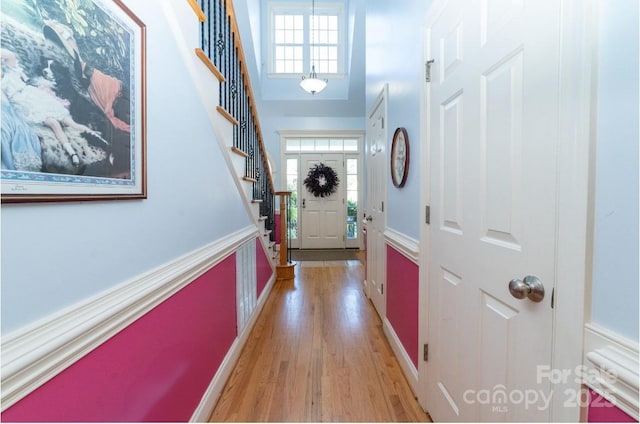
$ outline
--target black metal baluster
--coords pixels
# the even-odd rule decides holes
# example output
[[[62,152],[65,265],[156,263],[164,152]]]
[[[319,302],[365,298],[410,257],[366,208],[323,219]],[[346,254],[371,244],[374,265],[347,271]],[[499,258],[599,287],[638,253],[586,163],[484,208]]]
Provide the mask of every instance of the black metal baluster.
[[[211,32],[213,23],[212,16],[210,10],[211,5],[209,0],[200,0],[200,6],[207,20],[201,24],[201,47],[209,59],[213,61],[211,42]]]
[[[227,111],[228,105],[228,101],[227,97],[228,89],[228,58],[229,54],[227,22],[226,7],[226,0],[222,0],[221,19],[222,52],[221,71],[226,79],[223,85],[223,93],[221,93],[221,98],[220,102],[223,108]]]
[[[260,135],[258,131],[258,123],[256,113],[250,97],[250,82],[248,74],[243,72],[243,63],[240,54],[241,47],[239,34],[234,35],[232,31],[231,18],[228,9],[232,5],[226,0],[200,0],[200,7],[207,17],[207,22],[202,23],[200,30],[201,44],[202,49],[225,77],[225,82],[219,83],[219,104],[239,122],[234,128],[233,145],[248,154],[246,161],[245,175],[257,181],[253,185],[252,193],[253,199],[262,200],[260,204],[260,215],[266,217],[265,228],[272,231],[270,235],[270,241],[275,240],[275,217],[273,189],[268,173],[268,167],[267,158],[262,155]],[[287,237],[289,233],[287,228]]]
[[[243,80],[242,89],[243,87],[242,103],[241,124],[243,128],[242,146],[243,149],[246,149],[248,145],[248,140],[249,128],[247,119],[248,115],[249,107],[249,99],[247,90]]]
[[[227,17],[225,20],[226,29],[225,27],[225,36],[227,40],[227,48],[226,55],[227,69],[225,75],[227,78],[231,79],[233,75],[232,73],[233,71],[233,43],[231,39],[231,17],[227,14],[227,10],[225,7],[225,13]],[[231,81],[227,80],[227,91],[226,102],[224,107],[227,112],[232,113],[231,108]],[[225,6],[227,4],[225,1]]]
[[[260,199],[260,171],[259,167],[260,157],[260,152],[258,135],[255,130],[255,121],[253,127],[254,136],[251,148],[253,152],[252,167],[256,180],[258,180],[254,187],[254,194],[255,198]]]
[[[270,238],[271,241],[275,241],[276,237],[275,228],[275,197],[273,189],[269,184],[268,192],[267,190],[267,195],[270,201],[269,218],[269,229],[272,230]],[[290,244],[287,245],[290,246]]]
[[[216,2],[216,30],[217,38],[216,42],[217,56],[217,62],[215,65],[224,76],[226,71],[224,63],[225,59],[225,52],[226,48],[225,43],[225,35],[224,23],[226,18],[225,16],[223,0],[211,0]],[[219,104],[224,107],[224,100],[225,96],[226,82],[219,82]]]
[[[233,105],[232,103],[233,115],[237,122],[241,120],[240,113],[240,95],[241,93],[239,81],[240,69],[240,65],[237,42],[237,37],[232,32],[232,37],[234,42],[233,57],[233,62],[234,68],[233,72],[232,95]],[[234,134],[234,145],[240,148],[241,145],[240,140],[240,130],[239,125],[236,124]]]
[[[251,122],[249,120],[248,136],[248,140],[246,148],[248,155],[246,163],[246,170],[247,174],[251,176],[251,178],[255,178],[255,173],[253,169],[253,165],[254,153],[252,146],[252,139],[254,135],[252,131]],[[252,187],[252,198],[255,198],[255,183]]]
[[[208,57],[210,57],[209,48],[209,33],[208,31],[210,23],[210,18],[208,14],[208,1],[202,0],[198,3],[200,8],[208,19],[204,22],[200,22],[200,45],[202,49]]]
[[[230,74],[230,65],[231,47],[229,37],[229,32],[228,17],[226,11],[226,0],[225,1],[225,7],[223,11],[224,23],[223,29],[224,39],[224,54],[223,58],[224,64],[224,75],[226,79],[224,88],[225,86],[224,101],[223,106],[225,110],[229,111],[229,96]]]
[[[262,194],[263,181],[265,178],[263,171],[263,163],[260,157],[257,161],[257,167],[259,178],[257,186],[257,194],[258,198],[262,200],[261,204],[261,208],[260,215],[263,216],[265,215],[265,209],[266,205],[265,205],[263,193]],[[260,152],[256,152],[256,155],[260,155]]]

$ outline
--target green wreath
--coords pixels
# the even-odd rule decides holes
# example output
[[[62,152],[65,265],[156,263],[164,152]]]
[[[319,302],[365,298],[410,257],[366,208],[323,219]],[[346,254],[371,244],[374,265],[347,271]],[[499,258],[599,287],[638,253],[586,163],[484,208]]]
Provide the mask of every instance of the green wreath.
[[[316,197],[322,197],[329,196],[334,193],[335,193],[339,184],[339,179],[335,171],[330,167],[326,166],[322,163],[319,163],[309,170],[308,174],[304,182],[304,184],[308,191],[312,193]]]

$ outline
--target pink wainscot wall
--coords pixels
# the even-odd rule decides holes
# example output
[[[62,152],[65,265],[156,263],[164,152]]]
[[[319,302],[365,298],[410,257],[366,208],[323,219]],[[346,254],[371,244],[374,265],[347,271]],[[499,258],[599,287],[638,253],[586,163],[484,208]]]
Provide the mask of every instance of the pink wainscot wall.
[[[275,243],[279,245],[281,241],[281,230],[280,215],[279,213],[275,213],[275,224],[274,228],[275,234]]]
[[[417,369],[418,365],[418,328],[419,270],[418,265],[390,246],[387,246],[387,270],[386,274],[387,282],[387,297],[386,314],[390,323],[408,355]]]
[[[257,285],[257,298],[259,298],[270,279],[273,273],[269,260],[266,255],[261,243],[259,239],[256,238],[256,263]]]
[[[236,337],[236,274],[235,255],[231,255],[223,261],[161,304],[4,412],[1,417],[2,421],[55,422],[93,422],[188,421],[198,406],[207,388]]]
[[[607,400],[596,392],[589,388],[589,399],[588,418],[588,422],[638,422],[636,420],[618,408],[612,403]]]

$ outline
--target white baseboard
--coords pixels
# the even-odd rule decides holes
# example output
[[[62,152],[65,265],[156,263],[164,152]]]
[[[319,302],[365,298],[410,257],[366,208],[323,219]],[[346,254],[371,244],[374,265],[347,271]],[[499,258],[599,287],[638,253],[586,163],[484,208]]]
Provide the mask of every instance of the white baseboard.
[[[32,392],[97,347],[163,302],[237,250],[244,243],[258,236],[256,226],[249,226],[124,283],[4,336],[0,343],[2,356],[1,373],[2,382],[1,409],[5,410]]]
[[[611,402],[620,409],[635,419],[639,420],[639,352],[638,343],[629,340],[609,330],[594,324],[586,324],[585,329],[585,350],[583,363],[586,368],[584,375],[584,384]]]
[[[418,392],[418,372],[409,356],[388,319],[384,319],[383,327],[384,331],[405,376],[415,396],[417,396]]]
[[[207,422],[217,403],[226,383],[232,372],[235,366],[251,332],[271,290],[276,279],[274,274],[265,287],[249,320],[245,326],[241,334],[236,338],[211,382],[198,407],[192,416],[189,422]]]

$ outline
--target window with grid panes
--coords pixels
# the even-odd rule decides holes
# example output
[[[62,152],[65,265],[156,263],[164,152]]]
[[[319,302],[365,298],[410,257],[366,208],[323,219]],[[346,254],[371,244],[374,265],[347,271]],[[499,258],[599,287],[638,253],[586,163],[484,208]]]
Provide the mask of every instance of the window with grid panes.
[[[317,15],[314,17],[309,17],[310,26],[313,30],[311,35],[313,43],[311,50],[311,63],[315,65],[316,72],[321,73],[338,73],[338,15]]]
[[[347,238],[352,239],[356,239],[358,236],[358,219],[357,221],[358,213],[358,159],[354,158],[348,158],[346,161],[346,168],[347,182],[346,186],[347,190],[347,212],[346,216],[347,234]]]
[[[303,15],[282,14],[274,15],[274,64],[276,73],[303,73],[303,68],[304,30],[303,25],[304,19]]]
[[[297,214],[298,208],[297,202],[298,196],[297,190],[298,184],[298,157],[294,158],[287,158],[286,163],[286,187],[287,191],[291,191],[291,195],[289,199],[289,203],[287,212],[288,216],[287,231],[288,229],[288,237],[293,240],[298,238],[298,218]]]
[[[272,43],[270,67],[271,72],[277,74],[303,74],[311,71],[311,65],[315,65],[316,72],[320,74],[339,74],[342,68],[343,40],[342,8],[336,4],[320,6],[316,4],[315,16],[312,16],[309,6],[301,4],[293,5],[285,5],[273,3],[271,7],[271,35]]]

